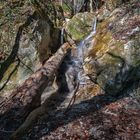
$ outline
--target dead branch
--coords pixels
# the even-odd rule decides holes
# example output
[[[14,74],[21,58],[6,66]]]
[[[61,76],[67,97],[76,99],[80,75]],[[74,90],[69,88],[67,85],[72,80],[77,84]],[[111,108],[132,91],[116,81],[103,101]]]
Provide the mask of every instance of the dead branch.
[[[19,57],[18,55],[17,58],[23,66],[24,66],[28,69],[33,73],[34,71],[22,61]]]
[[[72,98],[71,98],[69,103],[66,109],[65,113],[67,113],[70,109],[73,104],[74,104],[76,97],[79,87],[79,81],[78,81],[76,86],[73,92],[73,94]]]
[[[60,48],[44,65],[28,78],[22,85],[18,87],[12,92],[10,98],[9,96],[8,100],[5,100],[5,103],[1,104],[0,107],[0,113],[2,114],[11,109],[12,108],[17,107],[17,103],[13,101],[15,100],[19,100],[20,102],[20,104],[18,104],[18,108],[25,106],[30,103],[31,103],[34,97],[40,95],[43,91],[47,85],[48,83],[56,72],[64,56],[66,55],[67,51],[71,46],[67,43],[64,43]]]

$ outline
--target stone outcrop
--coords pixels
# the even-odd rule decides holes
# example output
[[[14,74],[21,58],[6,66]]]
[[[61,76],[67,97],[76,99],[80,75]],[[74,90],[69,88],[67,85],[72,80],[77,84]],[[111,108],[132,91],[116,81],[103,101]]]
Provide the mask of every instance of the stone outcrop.
[[[45,17],[43,19],[40,14],[39,16],[40,13],[36,12],[37,14],[31,19],[30,20],[30,24],[22,29],[18,42],[18,46],[17,55],[21,62],[17,69],[14,73],[10,78],[9,77],[10,73],[14,70],[17,64],[17,61],[13,62],[7,70],[7,71],[3,76],[3,78],[0,84],[0,88],[4,85],[6,80],[9,78],[9,80],[9,82],[3,92],[10,90],[14,87],[20,84],[26,79],[35,71],[36,71],[40,63],[38,62],[43,63],[52,55],[57,51],[60,46],[60,34],[61,30],[56,27],[53,27]],[[29,16],[33,14],[34,13],[33,6],[28,0],[23,3],[16,0],[17,1],[9,2],[6,1],[1,3],[1,13],[0,26],[1,26],[0,30],[1,34],[0,43],[1,43],[0,52],[3,55],[5,54],[5,56],[2,56],[0,60],[0,63],[3,63],[8,57],[12,51],[15,43],[15,38],[17,35],[19,29]],[[51,7],[45,11],[49,10],[49,17],[55,25],[55,16],[54,9],[53,5],[46,5]],[[34,7],[35,11],[39,10]],[[44,6],[43,8],[42,6],[42,12],[43,10]]]
[[[132,3],[134,4],[127,4],[127,6],[116,9],[112,12],[110,16],[98,24],[97,32],[95,36],[92,41],[92,45],[89,47],[88,52],[89,50],[88,55],[84,61],[85,61],[84,68],[86,74],[90,76],[92,80],[96,82],[108,93],[112,95],[114,95],[118,93],[129,84],[139,79],[140,77],[140,55],[139,57],[140,51],[139,47],[140,41],[139,42],[140,32],[140,27],[139,29],[140,21],[140,17],[138,13],[138,8],[139,8],[136,3]]]
[[[79,13],[74,16],[66,25],[66,31],[71,35],[73,40],[77,41],[77,42],[83,39],[85,38],[83,37],[86,37],[92,30],[94,18],[94,14],[86,12],[84,13]]]

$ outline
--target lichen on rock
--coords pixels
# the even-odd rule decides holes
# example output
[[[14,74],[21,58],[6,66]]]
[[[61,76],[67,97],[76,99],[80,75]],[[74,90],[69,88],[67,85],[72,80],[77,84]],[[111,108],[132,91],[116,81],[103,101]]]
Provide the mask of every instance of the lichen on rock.
[[[140,78],[139,69],[140,69],[139,42],[140,44],[138,37],[139,39],[140,34],[139,29],[140,22],[138,13],[134,11],[133,10],[132,8],[130,12],[128,7],[124,7],[126,8],[121,7],[120,10],[114,9],[116,10],[112,12],[110,17],[106,18],[102,22],[98,24],[97,32],[94,38],[93,37],[93,42],[92,46],[89,47],[89,52],[87,57],[85,60],[84,68],[86,73],[104,89],[108,94],[115,95],[120,92],[123,88],[125,88],[130,81],[135,81]],[[137,8],[139,7],[134,4],[133,3],[133,7]],[[132,12],[133,11],[134,13],[133,15]],[[128,14],[123,14],[126,13]]]
[[[66,31],[71,35],[73,40],[77,41],[77,42],[83,39],[90,33],[91,30],[92,32],[93,23],[95,15],[92,13],[84,12],[86,13],[79,13],[74,16],[66,25]]]

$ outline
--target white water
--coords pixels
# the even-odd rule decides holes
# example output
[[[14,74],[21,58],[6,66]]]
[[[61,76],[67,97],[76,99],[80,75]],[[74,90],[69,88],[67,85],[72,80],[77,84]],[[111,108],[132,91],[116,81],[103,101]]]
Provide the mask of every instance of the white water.
[[[92,31],[84,40],[84,42],[90,41],[90,40],[96,33],[97,22],[97,18],[95,17],[93,21],[93,24]]]
[[[65,102],[60,105],[65,107],[69,104],[65,104],[69,102],[70,101],[67,101],[71,99],[74,93],[73,91],[75,91],[75,87],[77,84],[78,82],[79,86],[79,89],[83,89],[84,85],[91,85],[94,83],[92,82],[91,82],[89,77],[85,74],[83,68],[83,64],[85,53],[85,51],[87,51],[89,46],[91,45],[89,43],[93,40],[91,39],[95,36],[96,32],[97,19],[95,18],[93,22],[93,25],[91,33],[83,40],[80,42],[79,43],[77,47],[76,47],[77,49],[72,52],[73,50],[71,52],[70,59],[71,63],[67,63],[68,68],[65,74],[66,79],[67,83],[67,84],[69,91],[67,98],[68,100],[65,101]],[[87,93],[87,89],[86,91],[85,87],[83,92]],[[61,31],[61,35],[63,32],[64,31]]]
[[[61,46],[64,42],[64,28],[62,28],[61,31],[61,36],[60,40],[61,42]]]
[[[97,22],[97,18],[95,17],[93,21],[93,25],[91,33],[83,40],[81,41],[80,42],[77,47],[78,48],[78,52],[76,53],[78,53],[78,57],[81,62],[82,63],[83,63],[85,54],[87,51],[88,47],[89,47],[93,37],[95,36],[96,32]]]
[[[74,54],[74,57],[72,57],[73,66],[71,66],[68,68],[73,70],[69,70],[73,72],[71,73],[72,75],[73,76],[74,76],[74,72],[73,71],[76,71],[76,76],[77,74],[76,78],[80,85],[83,85],[88,83],[89,79],[89,77],[85,75],[83,68],[82,69],[85,55],[88,51],[88,47],[89,47],[92,40],[96,33],[97,22],[97,18],[95,16],[93,23],[92,31],[91,32],[85,39],[80,42],[79,43],[77,47],[76,53],[76,57]]]

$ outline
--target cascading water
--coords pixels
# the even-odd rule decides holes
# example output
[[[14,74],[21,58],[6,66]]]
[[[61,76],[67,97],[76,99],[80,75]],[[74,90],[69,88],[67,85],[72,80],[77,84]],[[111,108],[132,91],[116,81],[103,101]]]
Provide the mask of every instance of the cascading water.
[[[64,28],[62,28],[61,31],[61,38],[60,36],[61,46],[64,42]]]
[[[97,19],[95,16],[93,23],[92,31],[91,32],[85,39],[80,42],[79,43],[77,46],[76,53],[72,53],[71,55],[71,59],[72,63],[71,66],[70,64],[66,74],[69,75],[73,76],[74,77],[73,79],[77,78],[76,79],[76,80],[79,84],[79,86],[82,86],[89,83],[90,81],[90,83],[92,82],[88,79],[90,78],[84,74],[83,65],[85,54],[87,53],[88,47],[91,45],[89,45],[91,42],[96,33]],[[66,77],[68,77],[67,75]]]
[[[96,33],[97,22],[97,18],[95,17],[93,21],[93,25],[91,33],[83,40],[79,43],[77,47],[78,49],[78,56],[80,60],[81,58],[82,64],[84,59],[85,54],[87,51],[87,45],[88,47],[90,42],[91,44],[92,39]]]

